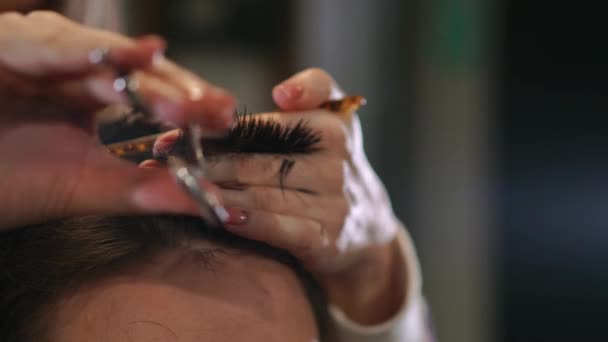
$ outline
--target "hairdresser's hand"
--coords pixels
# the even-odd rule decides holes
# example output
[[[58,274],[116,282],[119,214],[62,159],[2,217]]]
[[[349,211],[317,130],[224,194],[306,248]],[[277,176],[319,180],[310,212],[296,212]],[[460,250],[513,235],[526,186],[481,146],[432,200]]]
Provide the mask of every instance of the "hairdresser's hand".
[[[309,69],[292,77],[274,89],[273,96],[278,106],[286,112],[262,114],[257,117],[270,119],[288,125],[304,120],[309,127],[321,134],[320,151],[311,154],[283,156],[271,155],[253,155],[233,156],[210,161],[207,177],[221,186],[221,194],[232,217],[225,227],[233,233],[284,249],[300,259],[307,268],[315,274],[324,285],[332,303],[338,306],[352,319],[363,324],[381,323],[394,315],[402,304],[405,290],[404,267],[395,238],[399,225],[393,214],[386,191],[368,162],[363,150],[361,129],[358,116],[346,117],[316,109],[322,102],[343,96],[332,78],[320,69]],[[179,132],[172,131],[162,135],[155,143],[156,153],[164,153],[179,137]],[[293,164],[282,183],[278,175],[285,160]],[[142,163],[142,167],[159,167],[161,163],[152,160]]]
[[[66,216],[100,213],[174,212],[193,212],[193,205],[164,169],[142,170],[109,155],[97,140],[94,112],[109,104],[126,103],[125,95],[117,92],[113,89],[114,71],[105,65],[95,64],[90,59],[91,52],[98,48],[108,49],[107,61],[118,68],[132,72],[139,85],[139,94],[152,110],[153,119],[178,125],[187,122],[203,123],[208,130],[223,130],[231,124],[235,101],[230,94],[205,82],[162,57],[164,42],[155,36],[135,40],[116,34],[84,27],[51,12],[33,12],[26,16],[16,13],[0,14],[0,156],[0,229]]]
[[[321,133],[321,151],[305,156],[278,157],[261,155],[242,159],[227,158],[210,169],[209,176],[215,182],[240,183],[247,185],[243,190],[222,189],[221,193],[232,216],[232,221],[225,227],[236,234],[270,244],[287,250],[300,259],[325,285],[332,302],[344,310],[350,318],[364,324],[380,323],[391,317],[401,306],[405,290],[403,275],[405,267],[397,246],[396,235],[399,224],[394,216],[386,190],[369,163],[364,153],[361,127],[358,116],[343,117],[324,111],[315,110],[322,102],[343,96],[332,78],[321,69],[309,69],[294,76],[273,89],[273,96],[278,106],[288,113],[273,113],[265,116],[286,124],[292,124],[302,119],[313,129]],[[277,175],[284,158],[296,162],[281,186]]]

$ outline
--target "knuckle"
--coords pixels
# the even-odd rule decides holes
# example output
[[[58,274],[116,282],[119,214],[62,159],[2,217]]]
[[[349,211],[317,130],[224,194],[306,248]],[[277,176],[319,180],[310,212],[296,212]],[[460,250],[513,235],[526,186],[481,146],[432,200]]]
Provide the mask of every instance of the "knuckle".
[[[305,69],[304,72],[309,74],[311,76],[317,78],[322,78],[326,79],[330,81],[334,81],[332,77],[328,72],[323,69],[319,67],[310,67],[312,68]]]
[[[276,205],[276,201],[273,200],[273,196],[272,192],[268,189],[264,188],[258,188],[260,189],[251,190],[252,201],[255,208],[263,210],[271,208],[273,203]]]
[[[19,21],[24,18],[22,14],[18,12],[11,11],[9,12],[1,13],[0,16],[0,23],[11,23]]]
[[[313,254],[320,249],[321,245],[322,238],[325,234],[323,226],[319,222],[313,221],[307,221],[304,224],[302,233],[297,237],[294,243],[294,247],[298,252],[298,254],[310,255]]]
[[[345,129],[343,127],[331,124],[331,127],[324,128],[322,132],[320,132],[321,138],[321,142],[320,144],[323,149],[335,154],[342,156],[348,155],[348,136]]]
[[[329,147],[333,149],[344,145],[348,137],[345,125],[337,116],[333,115],[328,115],[323,118],[323,127],[322,138]]]
[[[344,221],[349,214],[350,210],[350,206],[345,197],[342,197],[341,199],[336,206],[336,212],[341,221]]]
[[[57,40],[60,39],[57,35],[49,34],[43,38],[44,54],[44,58],[40,65],[44,69],[51,69],[55,67],[64,63],[64,58],[65,56],[61,49],[58,49],[54,47],[57,43]]]
[[[344,181],[344,169],[343,160],[338,158],[331,158],[327,163],[326,167],[324,169],[327,173],[327,177],[331,183],[337,185],[341,189],[343,185]]]
[[[252,165],[251,158],[247,157],[235,157],[234,162],[235,168],[234,172],[234,176],[235,180],[239,183],[247,183],[250,177],[249,177],[252,171]]]
[[[283,159],[260,157],[262,156],[242,156],[237,159],[235,165],[235,178],[237,182],[245,184],[255,180],[265,181],[275,176],[280,169]]]
[[[264,180],[269,182],[280,181],[281,179],[285,182],[289,179],[290,171],[294,165],[296,165],[294,160],[288,157],[284,156],[282,158],[274,160],[267,165],[264,169]]]
[[[85,32],[77,28],[76,24],[56,12],[45,10],[29,12],[25,17],[31,26],[43,24],[45,30],[36,30],[37,40],[45,48],[44,55],[49,65],[54,65],[61,62],[65,54],[64,50],[67,45],[71,45],[77,36]]]
[[[263,241],[271,241],[275,240],[276,236],[269,236],[272,235],[278,235],[277,232],[280,232],[281,225],[281,221],[276,214],[270,214],[266,220],[264,220],[264,227],[260,227],[263,237]]]
[[[297,212],[301,210],[311,209],[316,210],[319,206],[319,202],[316,197],[302,195],[298,193],[294,193],[296,194],[289,196],[282,200],[285,206],[285,208],[291,212]]]
[[[43,10],[36,10],[30,12],[25,15],[25,18],[29,21],[42,21],[55,20],[55,13],[51,11]]]
[[[226,182],[230,181],[236,184],[236,181],[230,176],[226,177],[227,173],[225,170],[226,165],[226,161],[215,157],[211,157],[206,160],[205,169],[205,176],[213,182]]]
[[[278,174],[285,159],[283,156],[276,157],[272,156],[268,159],[264,158],[256,162],[257,168],[259,168],[265,178],[272,177]]]
[[[54,21],[58,21],[62,19],[63,17],[56,12],[48,10],[36,10],[28,13],[25,17],[32,20]]]

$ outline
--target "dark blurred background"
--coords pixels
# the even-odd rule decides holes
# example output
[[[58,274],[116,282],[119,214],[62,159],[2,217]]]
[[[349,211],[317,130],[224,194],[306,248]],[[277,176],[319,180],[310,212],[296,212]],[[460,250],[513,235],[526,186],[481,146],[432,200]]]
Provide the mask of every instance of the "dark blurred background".
[[[136,0],[125,2],[125,31],[133,35],[154,32],[169,38],[169,55],[210,80],[233,90],[249,111],[273,110],[270,94],[273,85],[304,67],[319,66],[331,72],[348,93],[365,95],[369,103],[361,112],[369,158],[389,189],[396,212],[408,226],[418,249],[423,271],[425,292],[429,301],[440,341],[482,342],[491,341],[608,341],[603,315],[608,306],[608,158],[608,115],[606,19],[600,2],[531,1],[519,0],[387,0],[383,1],[345,0],[272,1],[222,0]]]
[[[504,341],[608,341],[604,312],[608,307],[608,161],[608,52],[606,23],[600,2],[506,1],[500,40],[500,79],[496,110],[497,118],[499,169],[496,188],[500,204],[500,218],[496,226],[500,252],[497,259],[501,278],[496,294],[502,305],[499,323]]]

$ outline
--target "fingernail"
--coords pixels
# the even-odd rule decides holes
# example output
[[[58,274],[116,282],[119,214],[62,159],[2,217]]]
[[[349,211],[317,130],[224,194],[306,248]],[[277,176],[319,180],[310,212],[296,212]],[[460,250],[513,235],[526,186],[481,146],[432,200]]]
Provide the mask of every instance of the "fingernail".
[[[228,221],[227,219],[226,224],[231,225],[242,225],[248,222],[249,217],[247,212],[241,209],[237,208],[226,208],[227,213],[228,212],[229,216]]]
[[[282,103],[297,101],[303,94],[304,90],[302,86],[288,83],[284,83],[275,87],[273,90],[273,94],[277,102],[284,102]]]
[[[137,165],[141,168],[159,168],[163,166],[161,163],[155,160],[146,160]]]
[[[156,155],[160,154],[166,151],[172,147],[178,141],[182,139],[183,135],[183,132],[180,128],[179,130],[171,131],[170,133],[166,133],[160,137],[154,142],[153,149],[153,154]]]

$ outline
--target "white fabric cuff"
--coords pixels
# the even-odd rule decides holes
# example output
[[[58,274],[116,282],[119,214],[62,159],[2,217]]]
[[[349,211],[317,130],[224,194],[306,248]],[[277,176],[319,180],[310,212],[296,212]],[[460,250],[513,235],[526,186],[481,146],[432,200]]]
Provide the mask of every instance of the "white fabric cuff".
[[[404,299],[400,310],[388,321],[375,325],[362,325],[349,319],[341,309],[331,304],[329,309],[334,325],[334,332],[339,341],[358,342],[378,341],[387,342],[413,342],[426,341],[428,334],[426,321],[427,309],[421,291],[422,283],[419,264],[411,238],[402,224],[398,223],[399,227],[397,237],[403,261],[406,283],[406,289]]]

